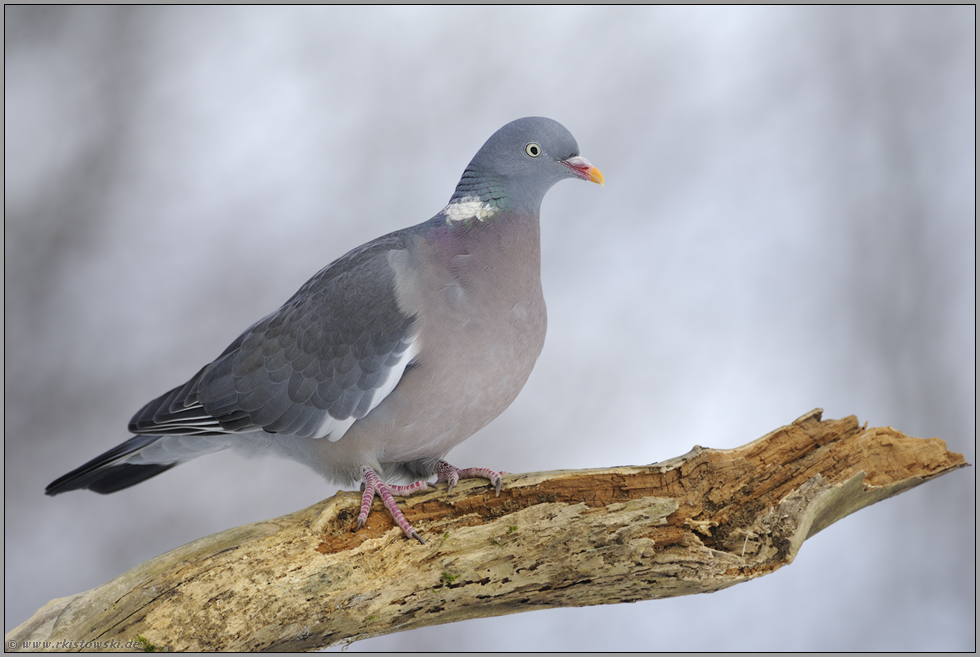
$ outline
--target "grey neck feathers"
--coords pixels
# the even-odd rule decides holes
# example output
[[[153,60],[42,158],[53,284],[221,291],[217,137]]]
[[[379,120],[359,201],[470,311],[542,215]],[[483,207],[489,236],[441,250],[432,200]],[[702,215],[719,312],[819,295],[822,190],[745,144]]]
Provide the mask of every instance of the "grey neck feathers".
[[[450,204],[477,201],[483,204],[487,204],[500,211],[525,215],[538,215],[545,190],[538,194],[530,194],[528,186],[509,181],[496,175],[478,171],[469,167],[464,172],[450,200]]]

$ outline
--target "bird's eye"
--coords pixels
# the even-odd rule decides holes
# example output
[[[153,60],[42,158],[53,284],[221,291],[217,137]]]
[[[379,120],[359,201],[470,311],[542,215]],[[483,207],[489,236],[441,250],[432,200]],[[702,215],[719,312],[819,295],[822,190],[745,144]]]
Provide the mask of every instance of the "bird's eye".
[[[536,158],[540,156],[542,151],[541,146],[534,142],[526,144],[525,151],[531,158]]]

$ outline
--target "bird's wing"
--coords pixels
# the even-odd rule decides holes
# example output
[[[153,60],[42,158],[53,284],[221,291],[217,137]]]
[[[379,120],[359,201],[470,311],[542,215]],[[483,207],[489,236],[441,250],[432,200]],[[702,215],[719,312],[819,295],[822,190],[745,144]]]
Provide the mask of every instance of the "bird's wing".
[[[153,435],[214,435],[262,430],[283,434],[339,440],[355,420],[364,417],[394,389],[415,354],[416,318],[399,309],[389,255],[404,248],[404,230],[378,239],[348,253],[315,275],[282,307],[250,327],[215,360],[187,382],[146,405],[130,420],[130,432]]]

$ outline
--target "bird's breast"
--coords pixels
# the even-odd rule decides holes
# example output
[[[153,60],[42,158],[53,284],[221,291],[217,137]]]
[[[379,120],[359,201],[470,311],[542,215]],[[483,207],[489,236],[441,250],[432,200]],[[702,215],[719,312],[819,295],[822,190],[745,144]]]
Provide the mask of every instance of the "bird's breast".
[[[519,243],[499,239],[455,245],[455,250],[420,239],[412,248],[392,253],[389,260],[395,275],[397,300],[401,311],[416,318],[418,350],[414,365],[406,374],[388,411],[400,417],[392,422],[406,429],[401,433],[406,441],[390,448],[406,458],[435,447],[421,444],[431,439],[443,447],[441,454],[495,418],[514,400],[526,382],[543,347],[547,323],[545,305],[541,288],[538,246],[535,232],[530,241]],[[414,416],[415,408],[439,408],[438,416]]]

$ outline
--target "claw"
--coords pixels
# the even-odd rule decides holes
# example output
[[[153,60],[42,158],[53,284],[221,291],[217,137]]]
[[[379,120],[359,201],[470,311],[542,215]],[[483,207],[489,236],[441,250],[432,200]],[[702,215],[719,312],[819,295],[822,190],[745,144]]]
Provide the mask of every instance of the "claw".
[[[364,466],[362,473],[364,480],[361,486],[362,496],[361,508],[354,531],[361,529],[365,525],[375,495],[381,498],[396,524],[401,528],[406,537],[418,540],[423,545],[425,542],[404,516],[394,500],[393,495],[410,495],[427,489],[431,486],[424,480],[418,481],[408,486],[388,485],[370,468]],[[502,488],[502,477],[506,472],[496,472],[486,468],[476,468],[458,469],[444,461],[439,460],[437,467],[437,483],[448,482],[448,492],[451,492],[461,478],[483,478],[489,480],[495,491],[498,498]]]
[[[397,505],[392,495],[393,490],[396,494],[407,495],[429,488],[425,481],[420,481],[408,486],[388,486],[371,468],[363,467],[362,472],[364,480],[361,508],[355,531],[359,530],[366,522],[374,496],[379,496],[395,522],[407,537],[417,539],[420,543],[424,544],[423,540],[407,520]]]
[[[496,497],[499,497],[502,487],[502,476],[510,473],[505,471],[501,471],[497,473],[495,479],[490,481],[495,485]]]
[[[459,479],[459,472],[457,469],[446,462],[440,460],[437,465],[437,479],[436,483],[448,482],[448,488],[447,493],[451,493],[453,489],[457,484]]]
[[[498,498],[502,487],[502,475],[507,474],[505,471],[497,472],[491,470],[487,468],[473,468],[459,469],[444,461],[440,460],[437,466],[437,483],[448,482],[448,489],[447,493],[451,493],[453,489],[457,484],[459,479],[472,478],[483,478],[488,479],[495,488],[496,495]]]

